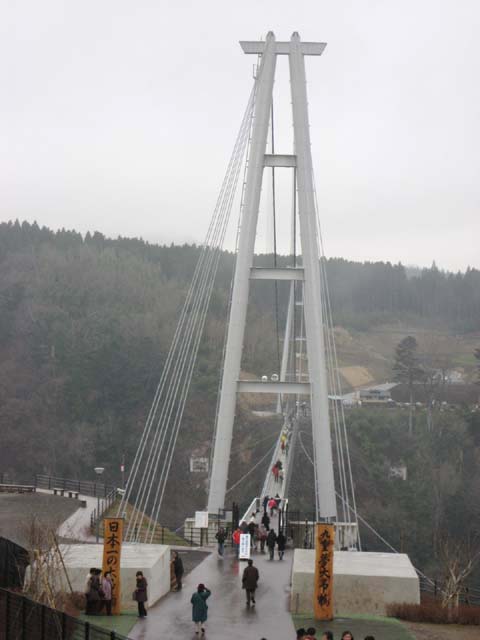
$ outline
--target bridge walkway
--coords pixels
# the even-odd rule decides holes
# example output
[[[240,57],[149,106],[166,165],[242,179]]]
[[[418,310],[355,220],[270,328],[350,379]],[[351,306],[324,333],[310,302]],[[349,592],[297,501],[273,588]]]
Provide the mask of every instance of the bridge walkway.
[[[211,590],[212,594],[208,602],[209,606],[205,640],[223,640],[227,637],[231,640],[259,640],[263,638],[270,640],[290,640],[295,637],[294,627],[288,608],[290,576],[293,553],[288,551],[283,561],[269,561],[267,553],[253,552],[252,558],[260,573],[260,579],[256,597],[256,607],[246,608],[244,592],[241,587],[241,577],[247,562],[238,561],[231,552],[221,560],[214,551],[185,577],[183,590],[169,594],[149,610],[147,618],[138,622],[130,634],[132,640],[158,640],[164,638],[195,638],[194,627],[191,617],[191,608],[190,599],[198,584],[202,582]]]

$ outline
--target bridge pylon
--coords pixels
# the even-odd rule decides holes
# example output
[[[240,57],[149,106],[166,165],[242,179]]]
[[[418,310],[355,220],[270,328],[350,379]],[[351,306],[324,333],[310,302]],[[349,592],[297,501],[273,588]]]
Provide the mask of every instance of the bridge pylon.
[[[320,254],[309,126],[305,66],[305,55],[321,55],[326,45],[322,43],[302,42],[298,33],[294,33],[288,42],[277,42],[271,31],[264,41],[240,42],[244,53],[261,56],[256,78],[256,94],[241,221],[228,327],[220,396],[216,422],[214,449],[209,490],[208,511],[213,514],[224,508],[237,396],[243,392],[305,395],[310,396],[314,453],[316,511],[318,520],[335,521],[337,516],[329,410],[328,389],[324,327],[324,295],[320,270]],[[300,281],[303,285],[303,306],[309,375],[309,381],[240,381],[240,372],[250,283],[252,279]],[[264,168],[273,166],[289,168],[295,171],[298,208],[299,231],[302,257],[302,267],[262,269],[253,267],[254,250]],[[294,148],[290,155],[266,154],[277,55],[288,55],[289,63],[294,136]]]

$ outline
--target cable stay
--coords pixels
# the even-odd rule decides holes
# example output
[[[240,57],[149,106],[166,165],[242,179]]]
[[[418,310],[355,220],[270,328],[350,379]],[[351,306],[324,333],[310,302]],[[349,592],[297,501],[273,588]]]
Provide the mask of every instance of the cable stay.
[[[252,89],[209,227],[198,260],[177,326],[134,459],[130,476],[118,510],[119,515],[124,512],[128,503],[133,505],[133,514],[129,521],[125,535],[126,540],[148,542],[153,540],[155,524],[159,516],[195,364],[200,342],[204,327],[227,228],[251,130],[256,91],[256,81]]]

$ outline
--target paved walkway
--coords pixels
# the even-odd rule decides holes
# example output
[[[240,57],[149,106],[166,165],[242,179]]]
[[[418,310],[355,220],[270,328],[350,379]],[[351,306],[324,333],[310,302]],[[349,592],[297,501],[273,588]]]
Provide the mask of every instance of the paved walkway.
[[[96,536],[91,534],[90,525],[91,514],[97,507],[97,498],[89,496],[80,495],[78,500],[83,500],[87,502],[87,507],[80,507],[73,512],[57,529],[57,535],[62,538],[84,542],[96,542]],[[52,491],[44,489],[37,489],[37,493],[42,493],[52,496]],[[72,497],[72,503],[75,501]]]
[[[267,554],[258,553],[253,555],[254,564],[260,571],[260,581],[256,596],[256,607],[246,608],[244,592],[241,588],[241,575],[247,562],[238,562],[232,555],[228,555],[222,560],[214,552],[197,566],[184,580],[184,588],[181,592],[169,594],[149,610],[147,618],[138,622],[128,636],[135,640],[160,640],[196,638],[192,621],[190,599],[198,584],[202,581],[213,593],[208,601],[209,609],[205,640],[259,640],[263,638],[270,640],[292,640],[295,636],[294,626],[288,610],[292,552],[289,552],[283,561],[269,561]]]
[[[96,536],[91,534],[90,525],[91,514],[97,507],[97,498],[86,496],[79,496],[79,500],[85,500],[88,507],[81,507],[74,512],[58,529],[57,534],[60,537],[85,542],[96,542]]]

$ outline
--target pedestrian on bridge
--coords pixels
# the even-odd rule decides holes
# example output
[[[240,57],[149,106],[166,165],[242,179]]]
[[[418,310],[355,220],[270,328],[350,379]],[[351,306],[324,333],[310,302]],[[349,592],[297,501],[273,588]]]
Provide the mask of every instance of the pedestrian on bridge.
[[[286,544],[286,538],[281,529],[277,537],[277,544],[279,560],[283,560]]]
[[[266,543],[269,550],[269,559],[272,560],[274,559],[274,553],[277,537],[274,530],[272,529],[271,528],[268,534]]]
[[[184,570],[183,562],[179,555],[177,551],[173,551],[173,566],[176,582],[176,591],[180,591],[182,588],[182,581]]]
[[[269,499],[269,496],[267,495],[265,495],[263,499],[263,506],[264,514],[268,513],[267,512],[267,507]]]
[[[255,593],[257,586],[259,578],[259,573],[257,568],[253,566],[253,560],[249,559],[248,562],[248,566],[244,570],[242,578],[242,588],[244,588],[246,592],[246,603],[249,607],[251,602],[255,606]]]
[[[242,533],[240,528],[238,526],[237,529],[233,532],[232,537],[232,542],[234,547],[236,558],[240,557],[239,556],[240,537],[241,533]]]
[[[262,518],[261,522],[265,528],[268,533],[270,522],[270,518],[267,512],[265,512]]]
[[[198,637],[200,630],[203,636],[205,633],[205,625],[208,615],[208,606],[206,601],[211,596],[211,592],[202,582],[197,586],[197,591],[191,596],[192,612],[192,618],[196,628],[195,633]]]
[[[260,541],[260,549],[261,553],[265,553],[265,545],[267,538],[268,533],[263,523],[259,526],[258,536]]]
[[[227,535],[223,527],[220,527],[215,537],[217,541],[218,545],[218,555],[222,557],[223,557],[224,553],[224,546]]]

